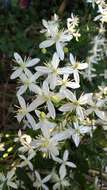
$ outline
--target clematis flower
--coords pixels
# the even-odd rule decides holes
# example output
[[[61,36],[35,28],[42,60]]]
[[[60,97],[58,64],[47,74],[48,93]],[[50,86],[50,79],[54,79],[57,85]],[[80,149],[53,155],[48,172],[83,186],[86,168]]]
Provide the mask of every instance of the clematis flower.
[[[17,66],[16,66],[13,68],[14,72],[12,74],[10,78],[13,79],[14,79],[20,76],[23,72],[28,71],[28,68],[33,66],[37,64],[37,63],[41,60],[37,58],[31,59],[29,57],[27,60],[25,56],[24,61],[18,53],[14,53],[15,62],[19,65]]]
[[[7,176],[6,176],[2,173],[0,173],[0,189],[3,189],[4,185],[7,184],[7,186],[14,189],[18,189],[17,184],[14,182],[15,178],[15,171],[13,168],[11,171],[7,172]]]
[[[78,122],[72,124],[74,124],[74,129],[75,130],[71,131],[71,135],[74,142],[76,146],[77,147],[78,147],[82,138],[82,137],[85,133],[89,133],[89,135],[91,131],[91,127],[80,125],[79,126]]]
[[[20,81],[22,84],[19,88],[17,92],[17,95],[21,95],[26,92],[27,89],[29,89],[29,91],[34,92],[36,92],[38,88],[38,86],[36,84],[36,79],[40,76],[36,74],[38,73],[32,74],[31,71],[27,70],[24,75],[24,73],[23,73],[19,76],[20,80]]]
[[[68,42],[72,39],[72,35],[67,31],[69,30],[59,30],[59,26],[57,25],[53,26],[55,25],[51,26],[53,25],[48,23],[48,27],[49,31],[48,30],[49,36],[47,38],[47,40],[46,40],[41,43],[40,42],[39,48],[44,48],[51,47],[54,43],[56,46],[56,50],[58,55],[61,60],[65,59],[64,58],[64,52],[63,47],[64,49],[64,44]],[[47,24],[45,27],[47,28]]]
[[[65,67],[59,68],[58,65],[59,67],[59,63],[60,61],[58,56],[57,53],[54,53],[52,60],[52,61],[44,65],[47,65],[45,66],[38,66],[35,68],[38,73],[40,73],[40,75],[48,75],[46,79],[46,80],[50,86],[51,90],[54,90],[55,86],[56,87],[59,76],[60,75],[71,73],[71,71]]]
[[[18,166],[18,167],[22,167],[20,168],[27,166],[33,171],[33,166],[30,160],[36,155],[34,154],[32,154],[27,157],[29,158],[27,158],[23,155],[19,155],[19,157],[23,160]]]
[[[44,129],[48,128],[48,130],[53,129],[55,128],[56,124],[54,122],[50,122],[49,119],[49,114],[46,115],[44,112],[40,112],[39,110],[35,110],[35,112],[37,116],[39,119],[39,121],[36,126],[36,129],[39,129],[40,127],[41,131],[44,127]]]
[[[68,160],[69,153],[68,150],[65,150],[63,155],[63,159],[57,158],[59,157],[54,157],[54,159],[53,157],[54,161],[59,162],[57,163],[61,164],[60,169],[60,173],[64,172],[65,173],[67,174],[66,167],[67,166],[72,168],[76,168],[76,165],[73,163],[69,161]]]
[[[76,58],[75,60],[73,56],[70,52],[70,60],[71,66],[70,67],[74,76],[75,82],[79,83],[80,79],[79,78],[79,71],[86,69],[88,66],[88,64],[86,63],[82,63],[78,61],[76,61]]]
[[[68,112],[68,111],[72,112],[74,110],[76,111],[76,115],[78,116],[80,120],[84,120],[84,108],[82,106],[87,104],[90,96],[92,95],[88,94],[81,95],[79,99],[77,100],[76,96],[69,90],[66,90],[65,95],[65,97],[69,99],[71,101],[63,105],[58,109],[63,112]]]
[[[54,172],[52,174],[52,181],[54,182],[53,189],[54,190],[60,190],[65,188],[69,186],[70,186],[70,184],[68,180],[66,178],[66,173],[63,171],[62,173],[59,169],[59,175]]]
[[[53,97],[57,97],[58,95],[53,92],[49,90],[49,86],[46,80],[45,82],[44,80],[43,85],[41,90],[41,87],[38,91],[38,94],[36,99],[31,103],[32,107],[35,109],[39,106],[45,103],[46,103],[46,105],[48,109],[50,115],[54,120],[56,116],[56,114],[55,109],[53,103],[52,104]]]
[[[60,91],[61,94],[64,95],[64,96],[66,99],[65,95],[67,92],[67,90],[68,88],[75,89],[80,87],[79,83],[74,82],[70,81],[69,76],[69,74],[64,74],[63,76],[63,80],[61,77],[58,79],[57,85],[60,86],[61,86]]]
[[[93,98],[92,95],[88,102],[89,107],[90,106],[86,111],[87,115],[92,114],[90,113],[95,113],[101,120],[105,120],[106,122],[107,119],[104,111],[101,110],[101,109],[104,105],[106,100],[102,100],[100,99],[96,101],[93,101]]]
[[[48,186],[44,183],[46,183],[50,180],[51,176],[51,174],[47,176],[42,179],[41,178],[40,173],[39,175],[38,171],[35,171],[36,178],[36,182],[34,182],[33,186],[37,188],[37,189],[40,188],[41,190],[41,188],[45,190],[49,190]]]
[[[33,111],[34,110],[32,106],[32,104],[28,105],[26,105],[26,103],[23,97],[22,96],[18,96],[18,100],[21,107],[18,109],[18,113],[17,113],[16,117],[19,122],[21,122],[21,120],[25,117],[26,117],[28,121],[34,129],[35,126],[36,128],[36,123],[33,117],[32,116],[29,112]]]

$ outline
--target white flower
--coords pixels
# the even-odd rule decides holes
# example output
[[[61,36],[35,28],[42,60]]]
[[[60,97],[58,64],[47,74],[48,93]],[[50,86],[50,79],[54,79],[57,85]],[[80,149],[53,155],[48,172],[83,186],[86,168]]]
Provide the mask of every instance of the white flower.
[[[66,178],[64,177],[66,177],[66,173],[65,172],[61,172],[59,169],[59,175],[57,175],[57,174],[53,172],[52,177],[52,179],[55,184],[53,186],[53,190],[60,190],[65,188],[69,186],[70,186],[70,184]]]
[[[24,61],[18,53],[14,53],[15,62],[19,65],[18,66],[14,67],[14,71],[15,70],[12,74],[10,78],[13,79],[14,79],[20,76],[23,72],[24,70],[24,72],[28,70],[27,68],[31,67],[37,64],[37,63],[41,60],[37,58],[31,59],[30,58],[26,59],[25,57]]]
[[[7,176],[6,176],[2,173],[0,173],[0,189],[2,190],[5,183],[8,187],[14,188],[12,189],[17,189],[18,188],[16,183],[12,181],[15,179],[14,173],[15,175],[15,171],[13,168],[11,171],[7,172]]]
[[[75,89],[80,87],[79,83],[74,82],[70,81],[69,76],[69,74],[64,74],[63,77],[63,79],[61,78],[58,79],[58,84],[56,84],[61,86],[60,91],[60,92],[63,96],[66,92],[67,88]]]
[[[42,23],[45,28],[46,29],[44,29],[39,32],[44,33],[46,33],[44,34],[48,37],[51,36],[51,31],[54,30],[55,27],[59,27],[58,17],[55,13],[54,16],[52,20],[48,21],[47,22],[44,18],[42,21]]]
[[[27,166],[33,171],[33,166],[31,162],[30,161],[35,155],[36,154],[32,154],[27,157],[29,158],[27,158],[23,155],[19,155],[19,157],[23,160],[18,166],[18,167],[22,167],[20,168]]]
[[[57,53],[54,53],[52,60],[52,61],[44,65],[47,65],[45,66],[38,66],[35,68],[37,72],[38,71],[41,75],[48,75],[48,78],[47,76],[46,80],[50,86],[50,87],[52,90],[56,87],[58,79],[59,79],[59,75],[61,75],[71,73],[70,70],[69,71],[67,67],[59,68],[58,65],[59,67],[59,63],[60,61],[58,56]]]
[[[48,186],[44,183],[46,183],[50,180],[51,176],[52,175],[49,175],[42,179],[41,178],[40,174],[36,171],[35,172],[36,178],[36,182],[32,185],[38,189],[38,188],[42,189],[41,188],[44,190],[49,190]]]
[[[90,94],[87,94],[81,95],[79,99],[77,100],[76,96],[70,91],[68,90],[66,90],[65,95],[65,97],[69,99],[71,102],[69,102],[63,105],[58,109],[63,112],[68,112],[68,111],[72,112],[74,110],[76,111],[76,115],[80,118],[79,119],[83,120],[84,118],[84,108],[82,106],[87,104],[88,102],[88,100],[90,96]]]
[[[71,15],[71,18],[68,18],[67,21],[67,26],[69,33],[73,35],[73,37],[75,37],[78,42],[78,38],[82,35],[80,35],[79,30],[76,29],[76,27],[78,27],[79,22],[79,18],[78,17],[73,15],[73,12]]]
[[[86,110],[87,115],[92,114],[90,113],[95,113],[101,120],[105,120],[106,122],[107,119],[104,111],[101,110],[101,109],[104,105],[106,100],[102,100],[100,99],[96,101],[94,101],[93,102],[92,95],[88,102],[88,105],[91,107]]]
[[[39,136],[35,141],[35,138],[32,142],[32,147],[37,149],[39,151],[43,152],[44,157],[45,156],[49,156],[49,157],[51,156],[52,158],[58,156],[59,154],[58,146],[59,142],[63,140],[68,138],[68,131],[67,133],[63,132],[57,133],[56,134],[52,133],[52,129],[49,130],[49,128],[44,127],[46,128],[42,128],[42,135]]]
[[[18,137],[14,139],[14,142],[19,142],[17,141],[21,142],[22,145],[29,145],[30,144],[32,139],[31,138],[29,135],[23,134],[22,133],[20,129],[18,132]]]
[[[22,96],[18,96],[18,100],[21,107],[18,109],[18,113],[17,113],[16,117],[19,122],[21,122],[21,120],[25,117],[26,117],[28,121],[31,125],[32,128],[36,127],[36,123],[34,119],[30,113],[28,113],[34,110],[32,106],[32,104],[28,105],[26,105],[26,103],[23,97]]]
[[[54,157],[54,159],[53,157],[54,161],[59,162],[57,163],[61,164],[60,169],[60,173],[64,173],[63,172],[67,174],[66,170],[66,166],[73,168],[76,168],[76,165],[73,163],[69,161],[68,162],[68,157],[69,153],[68,150],[65,150],[63,155],[63,159],[57,158],[59,157]]]
[[[17,90],[17,95],[21,95],[26,92],[27,89],[29,89],[29,91],[36,92],[36,91],[38,87],[36,84],[36,79],[40,76],[36,74],[38,73],[34,74],[33,74],[28,70],[24,73],[26,74],[22,73],[19,77],[22,84],[19,88],[18,92]]]
[[[70,66],[73,74],[74,76],[75,81],[76,81],[78,84],[80,80],[79,77],[79,71],[86,69],[88,66],[88,64],[86,63],[82,63],[78,61],[76,61],[76,58],[75,60],[73,56],[70,52],[70,58],[71,66]]]
[[[39,106],[45,103],[46,101],[46,105],[48,109],[50,116],[54,119],[56,116],[56,114],[54,106],[52,102],[53,97],[56,96],[57,98],[57,94],[54,94],[54,92],[51,92],[49,89],[49,87],[47,81],[44,81],[43,83],[42,90],[41,87],[38,91],[38,95],[36,99],[31,103],[31,106],[35,109]]]
[[[46,40],[41,43],[40,43],[39,47],[42,48],[46,48],[52,46],[54,44],[56,45],[56,49],[57,53],[61,60],[65,59],[64,58],[64,53],[63,48],[66,42],[68,42],[72,39],[72,35],[70,34],[69,34],[68,30],[64,30],[63,32],[63,30],[59,30],[59,26],[57,25],[53,26],[55,25],[50,24],[50,26],[48,26],[49,30],[48,34],[49,33],[50,34],[47,40]],[[46,27],[47,29],[47,26]]]
[[[76,146],[77,147],[78,147],[82,137],[85,133],[90,133],[91,131],[91,127],[79,125],[77,121],[75,124],[74,122],[74,131],[71,131],[72,138]]]
[[[96,16],[94,20],[97,21],[95,20],[101,19],[99,20],[103,23],[107,23],[107,5],[106,3],[104,9],[103,7],[99,5],[99,11],[101,14],[97,16]]]
[[[47,128],[50,130],[51,129],[55,128],[56,124],[52,122],[49,121],[49,117],[48,113],[47,115],[43,112],[41,112],[37,110],[35,110],[35,112],[39,119],[39,121],[36,126],[36,129],[39,129],[40,127],[41,131],[44,127],[44,129]]]

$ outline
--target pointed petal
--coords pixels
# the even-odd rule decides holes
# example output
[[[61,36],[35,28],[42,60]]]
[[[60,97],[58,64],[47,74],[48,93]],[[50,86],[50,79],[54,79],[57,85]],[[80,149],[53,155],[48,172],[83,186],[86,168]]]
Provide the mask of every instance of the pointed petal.
[[[18,98],[19,103],[22,108],[26,108],[26,103],[23,97],[21,96],[17,96]]]
[[[73,54],[70,53],[70,61],[73,66],[74,64],[75,66],[76,62],[74,58]]]
[[[48,110],[50,115],[54,120],[56,115],[54,106],[52,102],[48,100],[47,103]]]
[[[59,172],[61,180],[63,180],[66,175],[66,169],[65,165],[62,164],[59,170]]]
[[[68,161],[67,160],[66,165],[72,168],[76,168],[76,165],[73,163]]]
[[[44,183],[48,182],[50,180],[51,176],[51,174],[47,176],[41,181]]]
[[[27,88],[28,87],[24,85],[22,86],[21,86],[17,92],[17,95],[22,95],[25,91],[26,93]]]
[[[87,68],[88,68],[88,64],[86,63],[82,63],[78,65],[78,70],[83,70]]]
[[[69,153],[68,150],[65,150],[63,157],[63,159],[65,162],[68,158]]]
[[[54,41],[50,39],[51,40],[46,40],[41,43],[40,42],[39,48],[46,48],[52,46],[55,42]]]
[[[48,67],[42,66],[39,66],[35,67],[35,70],[39,72],[40,73],[46,74],[50,73],[50,69]]]
[[[37,64],[40,60],[39,58],[35,58],[33,59],[28,61],[27,63],[27,67],[31,67]]]
[[[60,42],[56,42],[56,47],[57,53],[61,60],[65,59],[64,58],[64,53],[62,44]]]
[[[77,147],[78,147],[80,142],[80,138],[79,134],[75,133],[72,135],[72,138],[76,146]]]
[[[16,52],[14,53],[14,57],[16,61],[16,62],[20,64],[21,63],[23,63],[23,61],[20,55]]]
[[[68,112],[68,111],[72,112],[73,108],[72,109],[72,104],[70,103],[66,103],[68,104],[65,104],[58,109],[63,112]]]
[[[57,53],[54,53],[51,64],[52,64],[52,66],[56,69],[58,66],[60,61]]]
[[[22,68],[19,68],[13,72],[10,77],[10,79],[14,79],[20,76],[22,72]]]
[[[32,115],[28,113],[27,115],[26,113],[26,117],[28,121],[31,125],[32,128],[35,128],[36,126],[36,122],[32,116]]]
[[[79,83],[80,81],[78,70],[74,70],[74,76],[75,82]]]

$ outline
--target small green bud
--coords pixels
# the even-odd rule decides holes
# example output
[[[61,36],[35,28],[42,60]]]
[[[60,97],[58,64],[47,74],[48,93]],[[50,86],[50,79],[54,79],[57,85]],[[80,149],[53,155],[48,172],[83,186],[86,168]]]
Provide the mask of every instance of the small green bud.
[[[8,153],[12,151],[13,149],[13,147],[9,147],[7,150]]]
[[[8,157],[8,153],[4,153],[6,154],[3,154],[3,158],[4,158]]]
[[[64,47],[64,53],[68,53],[69,51],[70,50],[66,47]]]
[[[47,53],[47,49],[46,48],[42,48],[41,51],[44,55],[45,54]]]

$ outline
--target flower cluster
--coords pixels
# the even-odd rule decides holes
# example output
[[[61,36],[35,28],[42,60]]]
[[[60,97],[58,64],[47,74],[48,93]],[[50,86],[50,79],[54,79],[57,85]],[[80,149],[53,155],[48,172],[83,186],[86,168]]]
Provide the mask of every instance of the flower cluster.
[[[43,20],[42,22],[45,29],[40,32],[45,34],[46,40],[40,43],[39,48],[47,48],[55,45],[55,49],[52,49],[53,55],[48,60],[44,60],[44,64],[39,58],[24,58],[24,61],[18,53],[14,53],[15,64],[19,65],[14,67],[14,71],[11,76],[12,79],[18,78],[20,84],[18,88],[17,95],[19,105],[17,111],[16,117],[19,123],[23,125],[26,123],[26,128],[30,128],[30,129],[34,135],[29,135],[19,130],[18,135],[14,140],[14,142],[20,145],[18,149],[18,160],[14,167],[14,170],[8,172],[6,177],[2,173],[0,178],[1,182],[1,189],[6,184],[14,189],[16,189],[20,187],[24,189],[24,184],[19,181],[15,175],[15,170],[16,169],[25,168],[32,182],[34,188],[48,190],[52,183],[52,190],[63,189],[70,185],[69,175],[77,166],[74,161],[71,160],[72,156],[68,148],[63,148],[63,145],[67,140],[71,142],[72,146],[76,148],[83,143],[85,136],[92,139],[93,132],[97,127],[97,121],[99,118],[102,123],[107,121],[105,107],[105,103],[107,99],[104,94],[98,96],[101,92],[95,94],[92,92],[84,92],[79,89],[81,86],[81,76],[83,71],[89,67],[89,63],[86,61],[81,61],[70,52],[68,55],[64,55],[64,48],[74,37],[77,41],[80,36],[78,28],[79,19],[72,14],[70,18],[67,19],[67,29],[62,29],[60,26],[60,21],[57,15],[54,15],[53,20],[49,21]],[[52,161],[51,171],[40,171],[35,166],[34,161],[40,154],[44,160],[48,159]],[[61,150],[63,154],[62,158],[60,158]],[[102,41],[100,38],[97,42]],[[26,93],[28,93],[27,99],[26,97]]]

